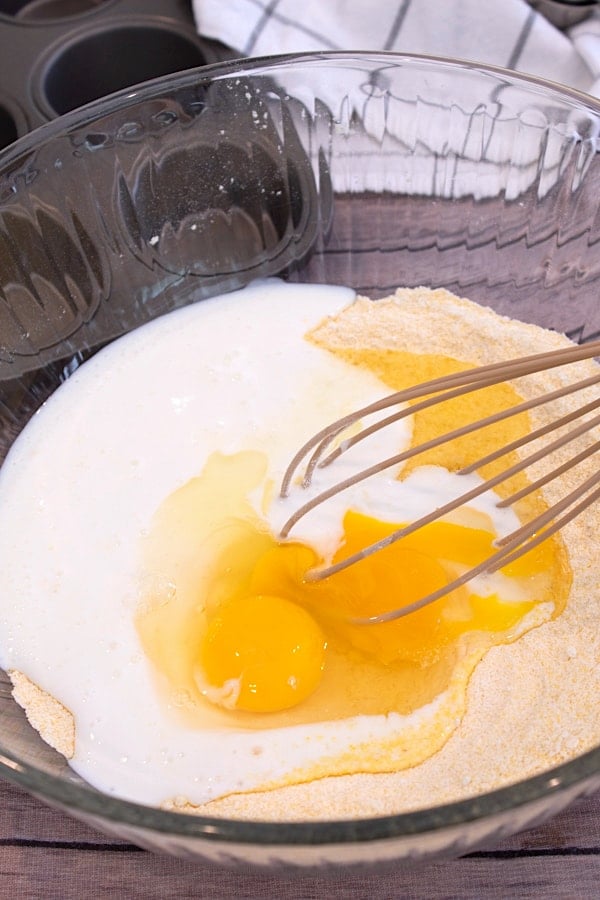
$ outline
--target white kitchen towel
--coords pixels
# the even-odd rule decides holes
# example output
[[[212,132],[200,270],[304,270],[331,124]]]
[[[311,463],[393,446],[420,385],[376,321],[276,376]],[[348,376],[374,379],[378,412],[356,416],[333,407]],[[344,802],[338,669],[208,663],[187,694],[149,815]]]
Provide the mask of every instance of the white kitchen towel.
[[[219,40],[246,57],[319,50],[381,50],[451,57],[496,65],[539,76],[600,96],[600,12],[596,12],[580,23],[563,32],[525,0],[346,0],[193,0],[193,6],[198,31],[205,36]]]

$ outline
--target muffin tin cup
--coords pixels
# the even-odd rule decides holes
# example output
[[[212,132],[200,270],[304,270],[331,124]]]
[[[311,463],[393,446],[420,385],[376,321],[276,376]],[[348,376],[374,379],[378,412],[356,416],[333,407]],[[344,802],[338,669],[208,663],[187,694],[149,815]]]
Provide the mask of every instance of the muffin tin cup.
[[[212,63],[231,54],[219,44],[198,37],[189,6],[182,0],[27,0],[0,0],[0,44],[6,49],[0,57],[0,150],[36,127],[78,107],[122,89],[171,73]]]

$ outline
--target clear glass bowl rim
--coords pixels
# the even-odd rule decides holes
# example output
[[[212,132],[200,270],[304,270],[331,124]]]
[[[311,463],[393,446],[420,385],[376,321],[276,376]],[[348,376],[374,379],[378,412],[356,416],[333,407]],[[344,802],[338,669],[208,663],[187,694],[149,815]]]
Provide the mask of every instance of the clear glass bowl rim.
[[[2,745],[0,737],[0,775],[42,799],[77,814],[172,836],[241,844],[310,846],[362,842],[416,836],[487,819],[551,797],[578,785],[582,787],[600,777],[600,746],[547,771],[472,798],[405,813],[356,819],[280,822],[223,818],[173,812],[126,801],[65,780],[23,762]],[[0,176],[22,156],[31,154],[55,138],[88,126],[107,115],[173,91],[226,76],[255,75],[281,67],[310,65],[316,63],[347,64],[376,62],[409,66],[441,67],[449,71],[476,71],[532,91],[591,112],[600,118],[600,100],[576,89],[535,76],[516,72],[500,67],[453,58],[381,51],[320,51],[237,59],[195,68],[161,77],[101,98],[38,127],[0,152]]]

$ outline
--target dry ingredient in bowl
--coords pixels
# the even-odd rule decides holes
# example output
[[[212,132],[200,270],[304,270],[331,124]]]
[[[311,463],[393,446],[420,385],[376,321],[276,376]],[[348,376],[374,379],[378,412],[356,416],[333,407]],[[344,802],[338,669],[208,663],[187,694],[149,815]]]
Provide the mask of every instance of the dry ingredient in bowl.
[[[400,548],[313,590],[302,583],[306,567],[369,540],[466,489],[464,479],[453,472],[487,446],[540,424],[548,414],[542,407],[502,428],[373,479],[306,517],[282,547],[273,536],[303,493],[279,502],[276,486],[295,448],[327,422],[409,383],[457,368],[563,346],[567,338],[503,317],[444,291],[404,290],[375,304],[345,289],[266,282],[171,314],[113,344],[78,371],[47,403],[16,443],[0,473],[1,663],[12,675],[15,697],[44,738],[63,753],[82,776],[105,791],[142,802],[232,816],[291,819],[358,816],[407,810],[466,797],[533,774],[599,743],[600,733],[595,710],[600,682],[600,640],[596,631],[600,577],[593,550],[597,515],[591,510],[509,572],[477,581],[434,607],[389,626],[349,627],[347,613],[382,611],[419,594],[489,551],[492,538],[514,528],[516,513],[495,508],[495,496],[482,495],[467,512]],[[430,421],[419,413],[354,450],[319,477],[337,480],[351,470],[427,437]],[[490,391],[479,400],[485,410],[560,384],[567,376],[559,370]],[[462,400],[445,412],[452,425],[466,412]],[[557,486],[549,485],[533,505],[552,503]],[[596,365],[586,361],[570,370],[586,374]]]

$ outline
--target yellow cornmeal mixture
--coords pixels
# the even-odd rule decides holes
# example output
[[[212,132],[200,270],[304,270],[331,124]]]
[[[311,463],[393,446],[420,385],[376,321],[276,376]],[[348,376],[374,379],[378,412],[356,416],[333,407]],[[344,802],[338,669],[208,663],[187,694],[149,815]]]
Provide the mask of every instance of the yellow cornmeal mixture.
[[[332,777],[266,792],[232,795],[192,809],[182,797],[173,801],[172,808],[232,817],[289,819],[332,818],[393,813],[460,799],[524,778],[576,755],[600,741],[597,707],[600,684],[600,640],[596,623],[600,604],[600,574],[594,558],[596,512],[590,511],[563,530],[574,578],[569,602],[563,614],[510,644],[492,648],[473,673],[468,690],[466,715],[443,748],[423,763],[398,773]],[[467,364],[480,364],[565,346],[566,339],[539,328],[503,318],[486,309],[442,291],[398,290],[395,296],[375,303],[362,297],[336,317],[324,321],[309,335],[311,340],[351,362],[366,366],[390,384],[389,365],[397,365],[404,352],[451,357]],[[40,691],[15,672],[16,697],[47,741],[68,756],[72,753],[73,731],[64,710],[40,702]],[[519,383],[518,391],[524,397],[557,387],[595,369],[591,362],[542,374]],[[543,493],[550,504],[564,493],[565,478],[560,491],[551,483]],[[543,408],[530,412],[533,427],[547,421],[548,412]],[[435,456],[417,459],[416,464],[437,462]],[[561,453],[566,459],[572,452],[568,448]],[[444,374],[434,370],[423,377]]]

